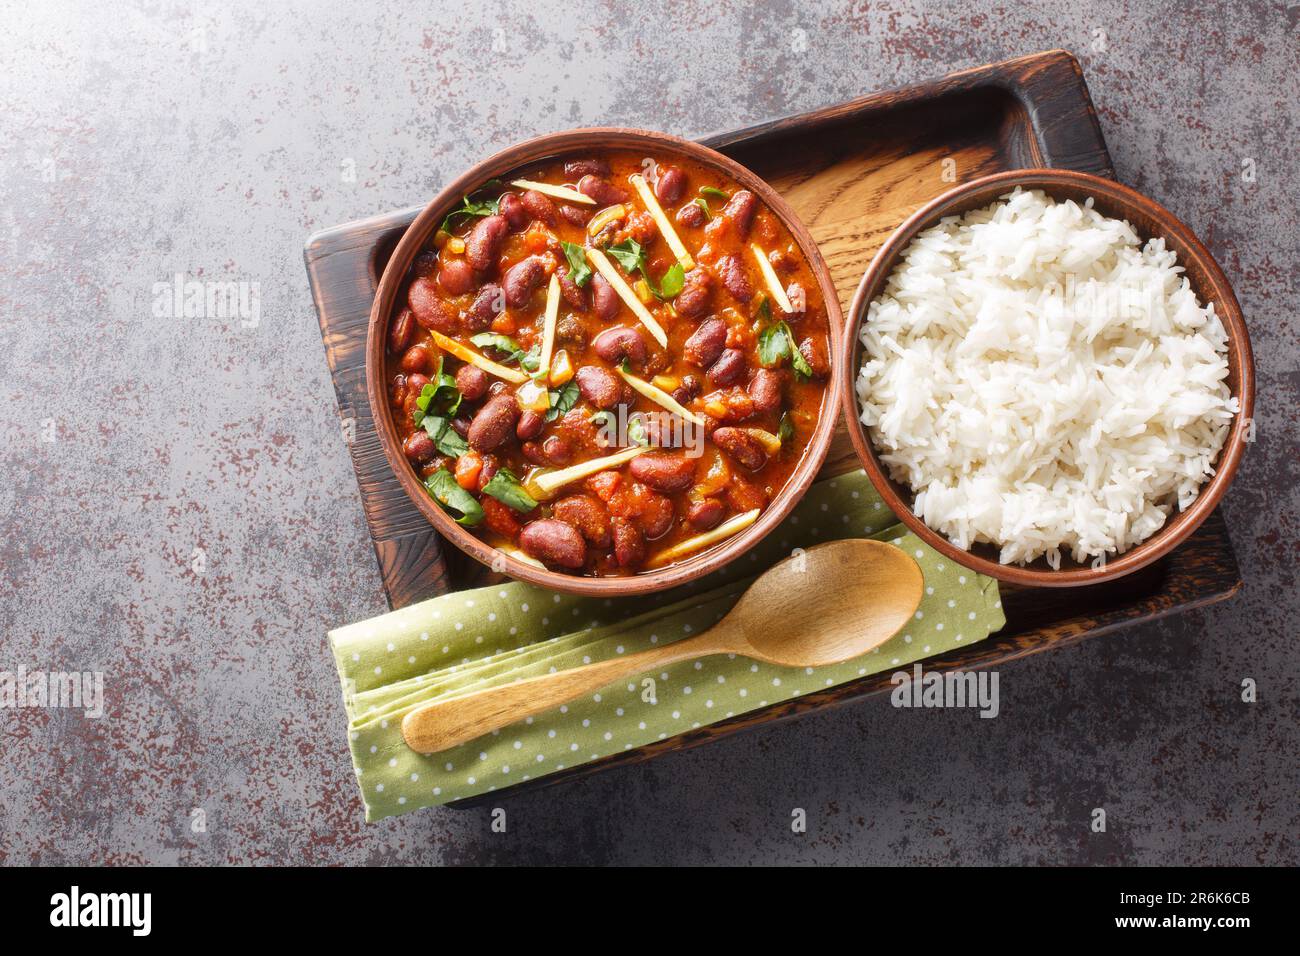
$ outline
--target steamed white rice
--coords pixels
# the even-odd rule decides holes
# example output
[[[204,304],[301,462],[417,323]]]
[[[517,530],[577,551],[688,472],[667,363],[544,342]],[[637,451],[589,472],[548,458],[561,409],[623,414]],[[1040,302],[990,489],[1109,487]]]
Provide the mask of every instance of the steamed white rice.
[[[931,527],[965,550],[978,541],[999,545],[1001,563],[1027,563],[1043,555],[1057,568],[1063,553],[1096,564],[1147,539],[1164,524],[1174,506],[1185,510],[1208,479],[1238,407],[1227,386],[1226,333],[1211,304],[1202,307],[1162,238],[1142,243],[1127,222],[1107,218],[1091,207],[1018,189],[987,208],[943,220],[911,242],[881,295],[871,303],[861,334],[866,353],[857,384],[863,421],[893,478],[916,492],[914,511]]]

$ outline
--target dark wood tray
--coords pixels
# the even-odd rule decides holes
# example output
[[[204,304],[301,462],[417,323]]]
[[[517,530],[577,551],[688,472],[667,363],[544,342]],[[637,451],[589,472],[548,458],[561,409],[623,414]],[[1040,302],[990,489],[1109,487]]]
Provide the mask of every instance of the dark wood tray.
[[[957,183],[1002,170],[1038,166],[1062,167],[1114,177],[1109,157],[1077,60],[1064,51],[1052,51],[957,73],[932,82],[871,95],[829,108],[702,140],[757,172],[785,196],[819,243],[845,309],[871,257],[897,225],[922,204]],[[393,248],[420,206],[318,232],[306,243],[305,258],[344,426],[386,594],[394,609],[453,590],[480,586],[500,579],[444,542],[406,497],[388,467],[370,416],[364,380],[365,341],[374,288]],[[1221,513],[1216,511],[1188,541],[1160,562],[1116,582],[1076,589],[1031,589],[1002,585],[1007,628],[982,642],[927,661],[934,670],[986,667],[1233,596],[1242,583]],[[696,745],[739,730],[862,697],[889,688],[889,674],[879,674],[715,723],[688,733],[509,788],[530,789]],[[860,467],[841,424],[821,474],[838,474]]]

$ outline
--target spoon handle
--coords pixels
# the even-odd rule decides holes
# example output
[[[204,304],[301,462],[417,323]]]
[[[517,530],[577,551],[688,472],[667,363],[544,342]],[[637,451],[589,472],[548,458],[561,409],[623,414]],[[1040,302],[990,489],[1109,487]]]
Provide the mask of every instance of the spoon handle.
[[[421,706],[407,714],[402,722],[402,732],[408,746],[420,753],[432,753],[448,749],[525,718],[558,706],[586,693],[596,690],[626,676],[696,657],[727,652],[721,629],[716,627],[694,637],[646,651],[487,689]]]

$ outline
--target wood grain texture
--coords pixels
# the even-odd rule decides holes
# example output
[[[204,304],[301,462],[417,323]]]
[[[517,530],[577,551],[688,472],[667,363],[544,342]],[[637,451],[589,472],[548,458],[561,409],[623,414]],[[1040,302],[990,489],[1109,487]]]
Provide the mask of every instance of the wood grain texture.
[[[1053,165],[1114,178],[1109,156],[1077,63],[1067,52],[1055,51],[961,72],[933,82],[872,95],[807,114],[703,139],[772,183],[799,215],[823,250],[842,305],[846,307],[871,258],[893,229],[921,206],[953,185],[946,169],[961,183],[1000,170]],[[369,417],[363,370],[367,322],[378,277],[398,239],[420,210],[416,207],[318,233],[307,242],[305,257],[342,418],[355,424],[350,449],[389,604],[395,609],[455,589],[479,586],[499,579],[454,548],[440,549],[439,539],[404,494],[387,465]],[[990,639],[926,663],[937,669],[968,669],[999,665],[1033,653],[1228,598],[1242,584],[1220,511],[1168,557],[1119,581],[1066,591],[1003,586],[1007,628]],[[696,745],[743,729],[871,695],[890,686],[884,673],[715,723],[666,740],[491,794],[493,802],[507,793],[551,784]],[[821,474],[840,474],[860,467],[846,430],[840,427],[833,441]]]

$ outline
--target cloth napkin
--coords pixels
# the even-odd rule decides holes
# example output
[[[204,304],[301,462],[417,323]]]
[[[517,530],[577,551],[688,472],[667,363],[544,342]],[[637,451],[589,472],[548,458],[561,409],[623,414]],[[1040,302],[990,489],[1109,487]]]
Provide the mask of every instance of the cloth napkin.
[[[693,583],[649,597],[605,599],[564,595],[517,582],[452,593],[329,632],[347,711],[351,754],[369,821],[496,790],[681,733],[700,726],[979,641],[1005,624],[996,582],[952,563],[913,536],[884,505],[862,471],[815,483],[783,524],[743,557]],[[757,574],[797,548],[850,536],[887,540],[917,558],[927,584],[920,608],[904,630],[867,655],[838,665],[815,668],[782,668],[730,655],[684,662],[624,681],[456,748],[426,757],[408,749],[400,733],[401,718],[413,707],[429,701],[648,649],[703,631],[726,613]]]

